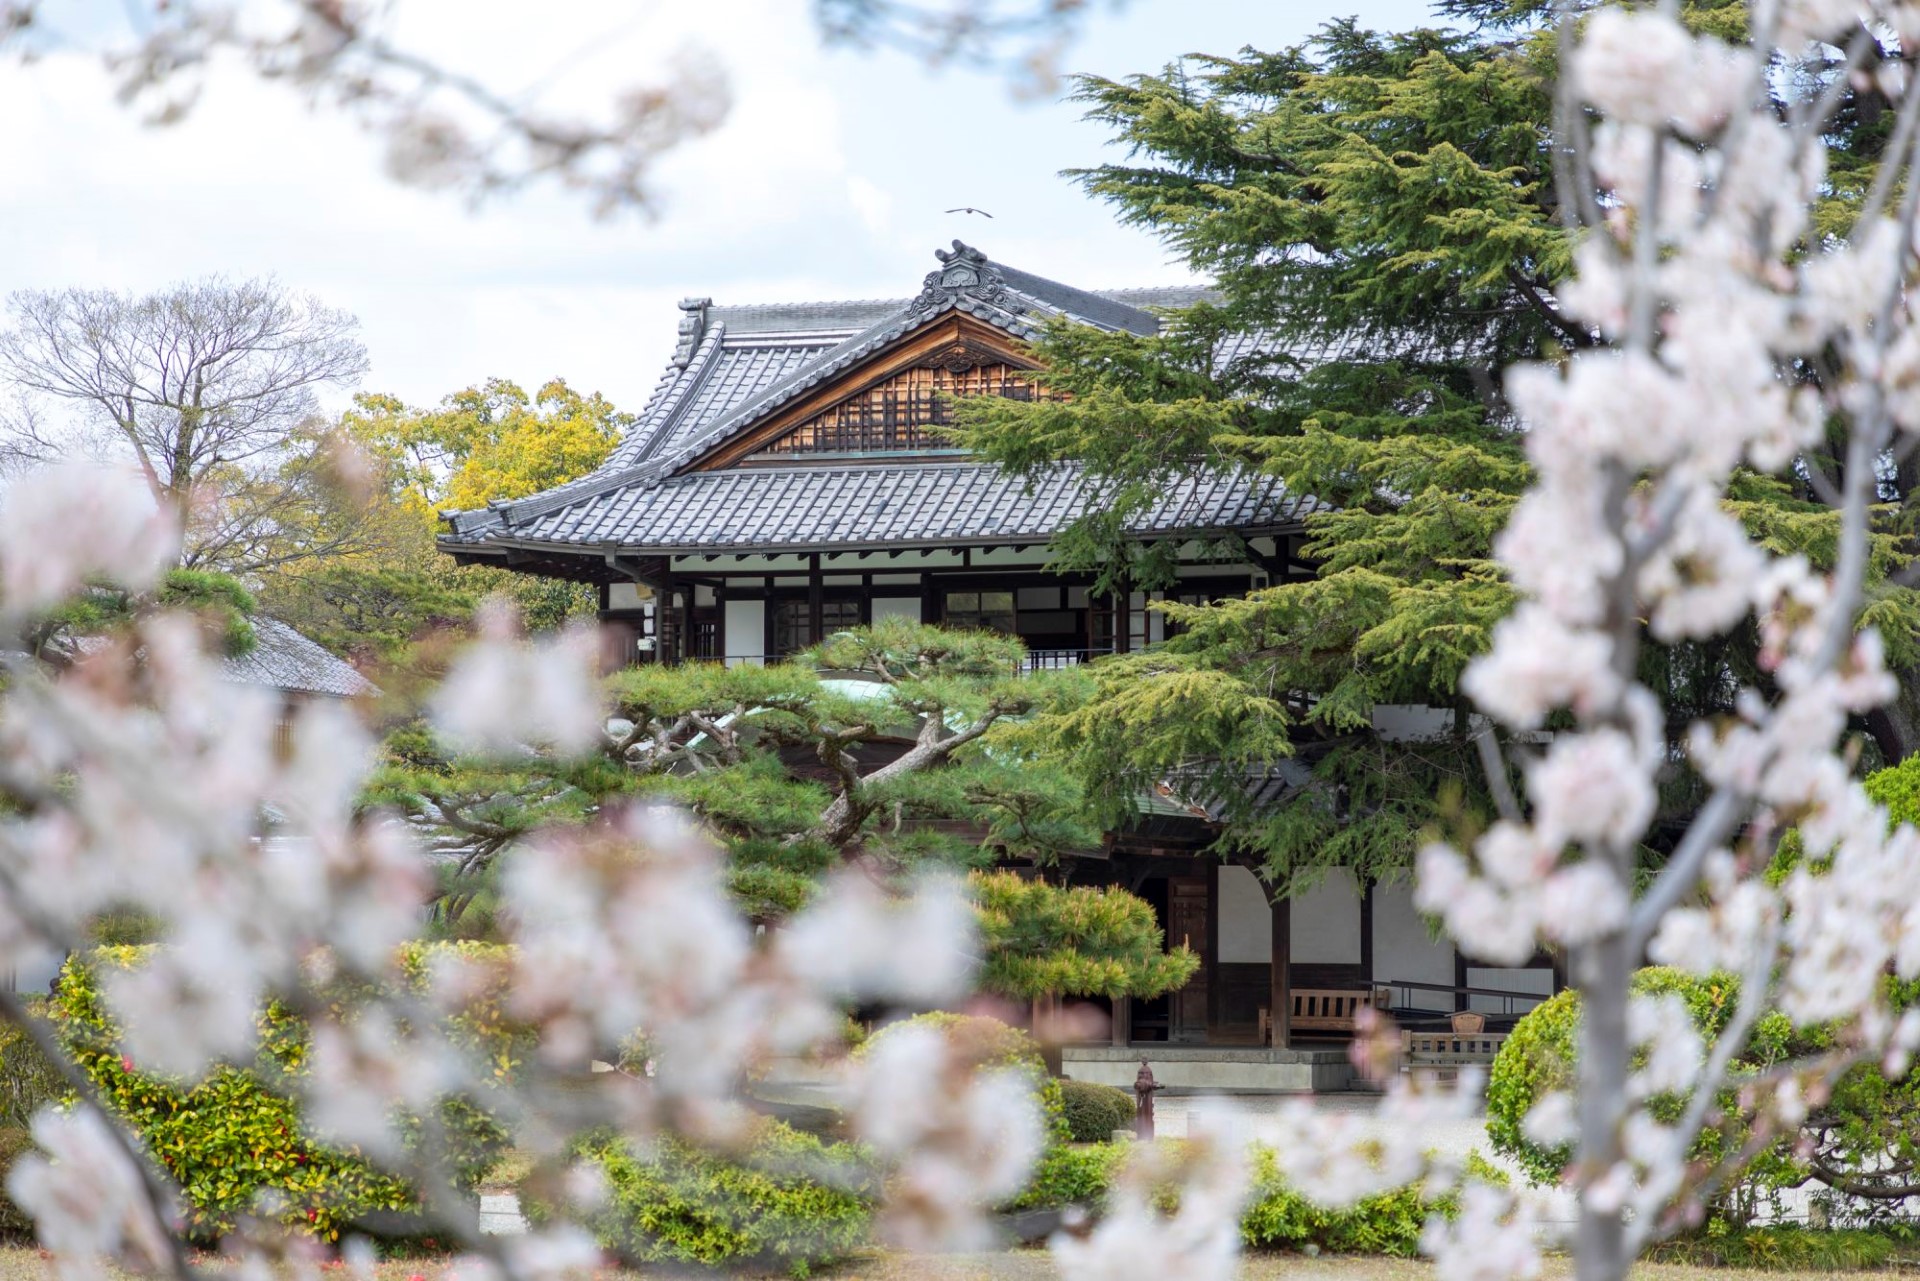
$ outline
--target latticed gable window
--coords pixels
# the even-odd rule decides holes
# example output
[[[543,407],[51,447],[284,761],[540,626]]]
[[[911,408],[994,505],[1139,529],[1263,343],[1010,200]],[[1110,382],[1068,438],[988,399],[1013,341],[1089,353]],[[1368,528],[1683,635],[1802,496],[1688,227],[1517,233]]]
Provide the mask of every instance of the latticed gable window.
[[[933,429],[950,424],[955,397],[970,395],[994,395],[1020,400],[1049,398],[1049,393],[1035,382],[1031,371],[1000,363],[968,364],[957,368],[937,365],[909,369],[815,416],[752,455],[757,461],[797,455],[924,451],[952,449],[952,443]]]

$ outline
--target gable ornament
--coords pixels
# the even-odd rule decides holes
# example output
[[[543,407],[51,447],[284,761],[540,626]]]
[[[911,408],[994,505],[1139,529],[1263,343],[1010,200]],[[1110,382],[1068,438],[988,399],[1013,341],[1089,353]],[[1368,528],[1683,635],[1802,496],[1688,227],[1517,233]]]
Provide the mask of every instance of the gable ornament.
[[[956,303],[962,295],[1016,313],[1024,311],[1018,304],[1000,272],[981,251],[955,239],[950,250],[934,251],[942,266],[924,276],[922,292],[912,302],[912,311],[921,314],[929,314]]]

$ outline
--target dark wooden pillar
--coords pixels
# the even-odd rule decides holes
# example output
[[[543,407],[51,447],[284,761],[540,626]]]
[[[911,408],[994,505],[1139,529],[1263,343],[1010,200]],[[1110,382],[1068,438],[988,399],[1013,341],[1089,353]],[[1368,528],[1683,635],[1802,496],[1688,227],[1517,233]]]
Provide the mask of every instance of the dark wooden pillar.
[[[762,653],[764,662],[771,663],[782,657],[777,651],[777,618],[779,603],[775,595],[774,578],[770,575],[765,577],[763,585],[763,630]]]
[[[933,576],[923,572],[921,576],[921,624],[931,625],[941,623],[940,603],[937,596]]]
[[[1205,1040],[1210,1044],[1215,1041],[1216,1029],[1222,1025],[1221,968],[1219,964],[1221,881],[1224,864],[1215,862],[1208,878],[1205,948],[1204,954],[1207,979]]]
[[[810,643],[819,645],[823,640],[823,614],[824,588],[820,554],[814,553],[809,556],[808,583],[808,627]]]
[[[1291,1002],[1290,963],[1291,928],[1289,899],[1277,896],[1269,889],[1272,915],[1270,1005],[1274,1047],[1287,1049],[1290,1039],[1289,1027]]]
[[[860,621],[862,625],[871,625],[873,621],[872,611],[873,591],[873,576],[870,572],[861,576],[860,601]]]
[[[1373,909],[1374,905],[1374,881],[1369,878],[1364,881],[1360,906],[1360,919],[1361,961],[1367,981],[1370,985],[1380,980],[1375,970]]]
[[[680,588],[680,598],[681,606],[680,617],[679,660],[685,662],[693,657],[694,634],[694,604],[696,589],[692,583],[683,583]]]

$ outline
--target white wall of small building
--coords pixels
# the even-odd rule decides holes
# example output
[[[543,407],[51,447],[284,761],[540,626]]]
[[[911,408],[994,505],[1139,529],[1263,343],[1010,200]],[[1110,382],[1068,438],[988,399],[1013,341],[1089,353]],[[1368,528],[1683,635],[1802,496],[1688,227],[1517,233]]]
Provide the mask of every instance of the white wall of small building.
[[[1470,966],[1466,970],[1466,986],[1529,994],[1543,999],[1552,995],[1554,978],[1552,970],[1544,967],[1532,968]],[[1477,995],[1469,998],[1469,1009],[1491,1014],[1511,1012],[1520,1014],[1534,1007],[1539,1001],[1510,1002],[1504,998]]]
[[[1358,964],[1363,961],[1361,931],[1362,898],[1354,876],[1344,869],[1334,869],[1312,888],[1294,896],[1290,904],[1290,958],[1293,963]]]
[[[723,618],[724,652],[728,665],[758,664],[764,661],[765,639],[765,602],[761,600],[730,600],[725,601]]]
[[[1390,983],[1397,980],[1453,986],[1455,979],[1456,954],[1452,944],[1434,938],[1414,905],[1412,886],[1408,883],[1376,884],[1372,900],[1374,961],[1372,977],[1375,983]],[[1392,995],[1394,1006],[1449,1012],[1454,1008],[1454,994],[1402,989]]]
[[[1221,865],[1218,869],[1218,962],[1230,964],[1270,964],[1272,959],[1272,914],[1264,886],[1251,870],[1237,865]]]

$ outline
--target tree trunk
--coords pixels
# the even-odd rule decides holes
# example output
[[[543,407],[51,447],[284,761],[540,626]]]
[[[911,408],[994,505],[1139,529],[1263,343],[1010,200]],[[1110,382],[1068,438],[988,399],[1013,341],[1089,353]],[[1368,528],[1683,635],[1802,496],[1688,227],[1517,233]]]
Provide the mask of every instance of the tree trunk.
[[[1572,960],[1582,1001],[1579,1048],[1578,1143],[1578,1186],[1584,1191],[1623,1161],[1621,1130],[1627,1107],[1627,1010],[1633,965],[1624,931],[1615,930],[1576,952]],[[1582,1195],[1576,1237],[1577,1281],[1625,1281],[1630,1264],[1625,1222],[1619,1207],[1595,1208]]]

